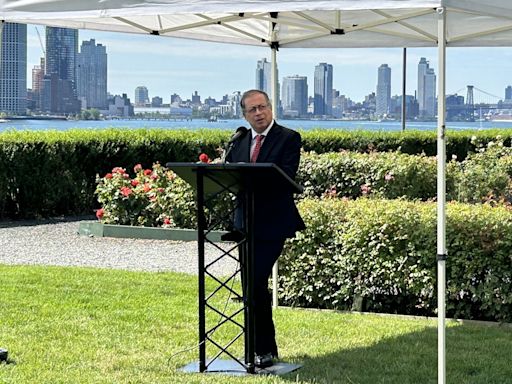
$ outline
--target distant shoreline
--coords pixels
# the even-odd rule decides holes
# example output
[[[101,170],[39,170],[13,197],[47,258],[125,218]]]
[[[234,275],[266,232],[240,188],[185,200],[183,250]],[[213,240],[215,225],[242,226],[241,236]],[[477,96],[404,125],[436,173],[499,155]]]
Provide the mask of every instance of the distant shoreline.
[[[20,120],[69,120],[64,116],[7,116],[2,119],[3,120],[7,121]]]

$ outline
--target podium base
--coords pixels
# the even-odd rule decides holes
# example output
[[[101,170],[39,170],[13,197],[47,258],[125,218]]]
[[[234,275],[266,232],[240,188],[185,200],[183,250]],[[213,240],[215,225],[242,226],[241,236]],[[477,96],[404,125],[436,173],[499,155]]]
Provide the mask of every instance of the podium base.
[[[246,376],[252,375],[245,370],[240,364],[240,363],[234,360],[227,360],[217,359],[209,365],[207,370],[201,373],[233,375],[234,376]],[[282,362],[276,362],[274,365],[266,368],[256,368],[255,375],[285,375],[301,368],[302,364],[293,364]],[[187,373],[199,373],[199,362],[193,362],[179,369],[179,371]]]

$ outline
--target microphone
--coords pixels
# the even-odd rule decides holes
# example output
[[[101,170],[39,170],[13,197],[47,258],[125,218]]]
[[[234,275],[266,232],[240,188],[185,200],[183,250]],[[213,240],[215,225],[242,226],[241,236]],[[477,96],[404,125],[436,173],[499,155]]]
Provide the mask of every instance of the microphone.
[[[242,126],[239,127],[238,127],[235,133],[230,139],[228,143],[228,145],[233,143],[240,138],[244,136],[248,131],[248,130],[246,127]]]
[[[226,162],[226,158],[229,153],[232,149],[234,145],[235,142],[245,136],[249,130],[245,127],[243,126],[239,126],[241,127],[238,127],[235,133],[230,139],[227,144],[222,157],[222,162],[224,163]]]

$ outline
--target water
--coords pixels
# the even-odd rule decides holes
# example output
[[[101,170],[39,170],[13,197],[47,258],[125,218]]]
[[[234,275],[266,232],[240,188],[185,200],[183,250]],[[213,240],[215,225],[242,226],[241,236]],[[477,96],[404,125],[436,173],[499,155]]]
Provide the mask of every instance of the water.
[[[119,128],[134,129],[144,128],[173,129],[189,129],[194,130],[203,128],[222,129],[233,131],[240,126],[248,127],[248,123],[243,119],[223,120],[212,122],[201,119],[194,119],[189,121],[183,120],[174,121],[160,120],[116,120],[94,121],[72,121],[50,120],[21,120],[4,122],[0,124],[0,131],[13,130],[31,130],[35,131],[46,130],[66,130],[74,128],[91,129]],[[307,130],[316,129],[332,129],[353,130],[360,129],[372,131],[401,131],[401,121],[385,121],[381,122],[369,121],[310,120],[279,120],[280,124],[290,128]],[[446,122],[448,130],[486,129],[497,128],[512,128],[512,121],[506,122]],[[418,122],[412,121],[406,123],[406,129],[413,130],[422,130],[433,131],[437,129],[437,122]]]

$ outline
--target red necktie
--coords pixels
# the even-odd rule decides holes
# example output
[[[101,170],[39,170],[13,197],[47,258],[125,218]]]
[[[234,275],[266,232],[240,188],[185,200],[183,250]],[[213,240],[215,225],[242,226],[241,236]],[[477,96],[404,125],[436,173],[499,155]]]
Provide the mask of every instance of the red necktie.
[[[256,137],[256,141],[251,158],[251,163],[255,163],[257,159],[261,148],[262,142],[264,138],[264,135],[257,135]]]

